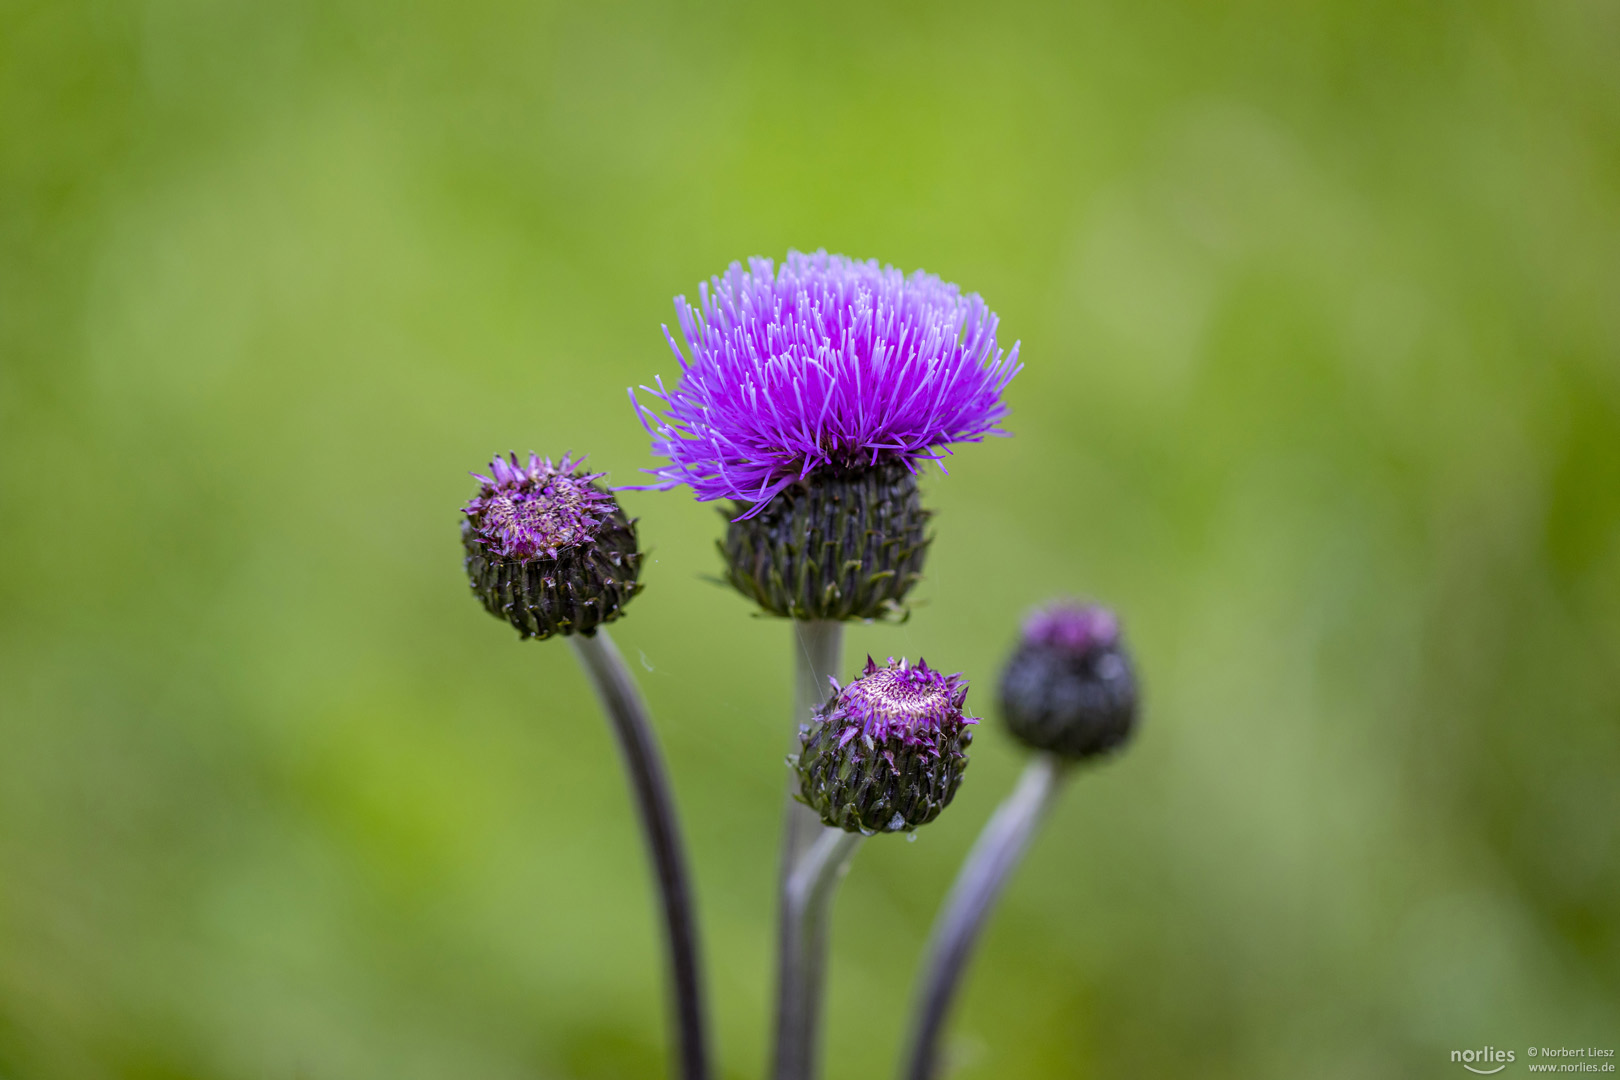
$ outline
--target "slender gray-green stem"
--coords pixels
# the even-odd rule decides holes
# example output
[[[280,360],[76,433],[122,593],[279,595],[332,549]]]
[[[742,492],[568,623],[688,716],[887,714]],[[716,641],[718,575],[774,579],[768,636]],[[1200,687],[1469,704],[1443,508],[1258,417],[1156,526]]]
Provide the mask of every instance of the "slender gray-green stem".
[[[794,798],[798,780],[790,773],[784,800],[781,858],[778,881],[778,906],[777,992],[771,1075],[779,1080],[804,1075],[799,1071],[808,1067],[806,1037],[814,1043],[814,1026],[806,1031],[806,1020],[813,1026],[818,1008],[819,982],[810,985],[824,967],[825,937],[805,942],[792,908],[791,884],[799,865],[820,836],[827,832],[814,812]],[[836,621],[797,621],[792,622],[794,661],[793,707],[789,725],[790,753],[799,752],[798,730],[831,693],[829,678],[839,674],[844,626]]]
[[[604,628],[590,636],[570,635],[569,639],[594,688],[614,731],[634,797],[662,901],[669,980],[673,991],[672,1016],[674,1050],[682,1080],[708,1080],[710,1069],[707,1016],[694,905],[685,853],[668,776],[644,700],[621,655]]]
[[[864,836],[821,826],[820,833],[797,862],[785,886],[783,912],[784,927],[778,1005],[778,1022],[773,1073],[775,1080],[811,1080],[816,1075],[820,1017],[824,986],[830,913],[836,890]]]
[[[797,621],[792,622],[794,661],[793,707],[788,729],[790,753],[799,753],[799,727],[809,722],[811,713],[831,696],[830,680],[840,672],[843,641],[843,624],[835,621]],[[783,824],[783,847],[779,872],[779,887],[784,890],[794,865],[816,839],[823,827],[816,813],[794,797],[798,787],[796,778],[790,773],[784,801]]]
[[[940,1037],[962,975],[978,937],[999,894],[1054,800],[1068,767],[1056,756],[1042,753],[1029,762],[1015,790],[1001,803],[976,840],[937,916],[925,952],[910,1034],[900,1076],[905,1080],[933,1080],[938,1075]]]

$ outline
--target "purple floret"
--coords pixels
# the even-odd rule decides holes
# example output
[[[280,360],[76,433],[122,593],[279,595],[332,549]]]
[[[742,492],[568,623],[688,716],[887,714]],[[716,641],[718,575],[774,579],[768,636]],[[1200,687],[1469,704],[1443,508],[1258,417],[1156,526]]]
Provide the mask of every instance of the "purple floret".
[[[660,490],[688,483],[700,500],[730,498],[755,503],[754,513],[780,490],[822,468],[865,469],[886,458],[940,460],[952,443],[1005,434],[998,425],[1008,412],[1000,394],[1020,369],[1017,343],[1005,354],[996,346],[997,317],[977,294],[961,295],[958,288],[920,270],[907,277],[895,268],[820,252],[810,256],[791,251],[778,271],[771,260],[755,257],[700,286],[700,310],[678,296],[675,310],[690,357],[663,328],[682,370],[674,389],[641,387],[666,406],[662,416],[630,394],[657,453],[669,463],[651,470]]]
[[[556,559],[562,551],[593,541],[603,523],[614,511],[615,499],[592,485],[606,474],[579,471],[584,459],[564,456],[558,464],[530,453],[527,465],[521,465],[515,452],[508,460],[496,455],[491,466],[492,476],[472,474],[480,483],[480,492],[463,509],[473,530],[488,551],[502,557],[527,561],[539,557]]]
[[[1070,601],[1057,601],[1031,614],[1024,624],[1023,639],[1027,644],[1048,646],[1079,657],[1116,644],[1119,636],[1118,621],[1113,612],[1104,607]]]
[[[946,675],[929,667],[923,659],[914,666],[890,658],[887,665],[880,668],[870,656],[862,674],[842,688],[833,680],[835,695],[824,722],[841,728],[838,746],[843,746],[861,734],[880,744],[897,737],[902,743],[926,748],[937,755],[942,738],[953,738],[964,724],[977,724],[979,719],[963,715],[968,683],[962,674]]]

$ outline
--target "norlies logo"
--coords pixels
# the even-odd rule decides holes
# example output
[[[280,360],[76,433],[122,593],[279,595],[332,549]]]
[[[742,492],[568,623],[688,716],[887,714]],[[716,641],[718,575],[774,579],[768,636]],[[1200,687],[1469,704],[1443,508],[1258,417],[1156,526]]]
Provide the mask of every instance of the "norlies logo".
[[[1471,1072],[1482,1075],[1489,1075],[1501,1072],[1510,1063],[1515,1060],[1515,1053],[1510,1050],[1500,1050],[1489,1046],[1478,1049],[1456,1050],[1450,1051],[1450,1060],[1455,1063],[1460,1063]]]

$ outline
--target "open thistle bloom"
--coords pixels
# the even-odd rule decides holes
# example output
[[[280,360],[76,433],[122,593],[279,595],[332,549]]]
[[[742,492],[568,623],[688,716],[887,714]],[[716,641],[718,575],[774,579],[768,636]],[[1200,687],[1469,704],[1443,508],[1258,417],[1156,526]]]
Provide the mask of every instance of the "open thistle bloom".
[[[641,586],[637,579],[641,562],[634,521],[627,518],[613,496],[599,482],[605,474],[584,472],[582,460],[565,456],[557,463],[530,453],[525,465],[514,455],[493,458],[490,476],[473,473],[481,488],[463,509],[462,534],[466,568],[473,591],[490,613],[511,623],[523,637],[545,638],[558,634],[592,634],[597,626],[614,620]]]
[[[1083,759],[1106,753],[1124,743],[1136,728],[1138,693],[1134,671],[1122,643],[1117,617],[1105,607],[1061,601],[1033,613],[1025,623],[1021,642],[1005,667],[1000,688],[1003,715],[1011,732],[1026,745],[1071,759]]]
[[[733,499],[728,535],[721,547],[731,584],[771,613],[801,619],[873,618],[896,613],[919,575],[929,539],[915,481],[920,460],[941,460],[953,444],[1002,433],[1003,390],[1020,369],[1017,343],[1007,353],[997,348],[997,318],[981,299],[920,270],[907,277],[897,269],[820,252],[810,256],[791,251],[782,267],[758,257],[701,286],[699,308],[678,297],[675,308],[690,357],[664,329],[682,371],[675,388],[641,388],[665,406],[662,416],[630,394],[657,453],[669,461],[652,471],[656,490],[688,484],[700,500]]]
[[[860,833],[910,831],[933,820],[954,797],[968,761],[966,754],[977,719],[963,713],[968,684],[961,674],[945,675],[920,660],[916,666],[892,660],[881,668],[869,657],[863,674],[836,691],[800,731],[801,752],[796,761],[802,800],[819,813],[825,824]]]

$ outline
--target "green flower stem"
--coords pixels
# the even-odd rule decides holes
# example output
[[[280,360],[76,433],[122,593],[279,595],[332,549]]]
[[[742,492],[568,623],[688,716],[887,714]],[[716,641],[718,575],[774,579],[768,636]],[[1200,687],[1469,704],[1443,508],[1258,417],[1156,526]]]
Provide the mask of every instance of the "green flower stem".
[[[797,755],[800,749],[799,728],[809,722],[812,712],[831,696],[830,679],[838,676],[841,666],[844,627],[840,621],[796,621],[792,623],[794,639],[795,675],[792,714],[790,718],[790,754]],[[785,796],[783,819],[783,849],[781,855],[779,886],[784,889],[793,867],[819,835],[823,827],[817,814],[796,798],[799,783],[790,770]]]
[[[1044,752],[1029,762],[1012,794],[1002,802],[985,826],[963,864],[935,922],[925,953],[913,1021],[901,1073],[902,1080],[932,1080],[939,1075],[939,1042],[948,1013],[974,945],[999,894],[1051,806],[1068,771],[1065,761]]]
[[[709,1080],[710,1070],[707,1017],[694,906],[685,853],[668,776],[644,701],[621,655],[604,628],[591,635],[572,634],[567,638],[590,679],[618,742],[654,870],[662,902],[669,977],[673,992],[674,1040],[681,1080]]]
[[[827,832],[814,812],[794,798],[798,783],[790,772],[784,803],[781,861],[779,867],[777,989],[772,1075],[778,1079],[807,1076],[811,1050],[803,1041],[814,1036],[813,1027],[806,1032],[807,1017],[812,1025],[819,1006],[819,972],[824,968],[825,938],[806,941],[800,923],[804,911],[796,911],[792,887],[796,871],[817,840]],[[798,730],[831,693],[829,678],[839,674],[844,629],[841,622],[794,620],[793,625],[795,675],[792,714],[790,718],[791,754],[799,751]],[[806,995],[814,992],[818,1001],[810,1002]]]
[[[813,1080],[816,1074],[821,1008],[824,989],[831,905],[838,885],[865,836],[822,826],[820,834],[793,868],[784,891],[782,947],[778,1004],[778,1022],[773,1075],[776,1080]]]

